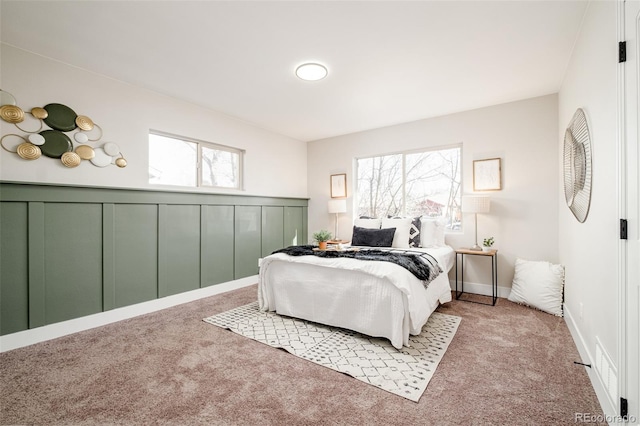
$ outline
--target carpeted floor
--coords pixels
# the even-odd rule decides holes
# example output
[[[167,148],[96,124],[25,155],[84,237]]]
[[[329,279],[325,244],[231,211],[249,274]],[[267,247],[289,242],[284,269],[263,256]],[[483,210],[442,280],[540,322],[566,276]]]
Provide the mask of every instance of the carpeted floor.
[[[203,322],[202,318],[251,302],[256,298],[256,285],[59,339],[0,354],[0,424],[59,425],[133,425],[334,424],[504,425],[557,424],[575,424],[575,413],[602,414],[584,368],[572,363],[580,358],[563,319],[517,305],[500,298],[495,307],[455,301],[440,307],[439,312],[463,317],[457,333],[420,401],[416,403],[370,386],[352,378]]]
[[[252,303],[203,319],[208,323],[234,332],[272,347],[285,350],[291,354],[326,367],[415,402],[419,401],[454,336],[460,322],[460,317],[434,312],[423,327],[420,335],[409,336],[409,347],[404,347],[400,350],[396,349],[387,338],[373,337],[353,331],[280,315],[273,312],[260,311],[258,301]]]

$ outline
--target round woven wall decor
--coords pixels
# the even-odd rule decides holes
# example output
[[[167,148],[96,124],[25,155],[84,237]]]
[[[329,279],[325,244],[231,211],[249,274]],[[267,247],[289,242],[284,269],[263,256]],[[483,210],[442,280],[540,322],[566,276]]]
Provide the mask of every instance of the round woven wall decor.
[[[563,153],[564,161],[564,187],[565,199],[569,208],[579,222],[583,223],[586,219],[590,208],[592,177],[592,154],[589,130],[583,109],[578,109],[575,113],[565,132]]]

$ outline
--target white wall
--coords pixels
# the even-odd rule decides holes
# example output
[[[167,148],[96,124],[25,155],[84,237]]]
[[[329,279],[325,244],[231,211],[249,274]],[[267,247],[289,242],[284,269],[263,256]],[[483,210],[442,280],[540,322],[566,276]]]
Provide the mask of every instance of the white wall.
[[[617,106],[616,89],[617,48],[616,29],[616,2],[595,1],[590,3],[585,16],[581,33],[575,46],[559,96],[559,118],[558,169],[562,169],[562,151],[564,130],[578,107],[585,111],[591,135],[593,181],[590,211],[585,223],[579,223],[566,206],[562,191],[559,202],[559,250],[560,260],[566,267],[566,280],[565,299],[567,308],[576,324],[591,358],[595,359],[595,339],[599,339],[612,360],[617,359],[617,249],[618,241],[616,139],[616,110]]]
[[[498,157],[502,158],[502,190],[488,193],[491,197],[491,213],[478,216],[478,239],[494,235],[499,253],[499,286],[510,287],[513,276],[513,266],[517,257],[558,262],[558,203],[557,136],[558,130],[557,95],[547,95],[542,97],[485,108],[312,142],[308,146],[309,233],[323,228],[333,230],[335,217],[326,212],[329,198],[329,175],[337,173],[347,173],[349,211],[340,219],[341,238],[351,235],[353,208],[352,203],[355,192],[353,173],[353,158],[424,148],[463,143],[463,193],[472,193],[472,160]],[[465,215],[464,232],[447,234],[446,242],[455,248],[469,246],[474,242],[473,215]],[[465,281],[485,283],[490,282],[490,263],[480,262],[465,262]]]
[[[205,192],[222,192],[274,196],[307,197],[306,144],[202,107],[130,85],[2,44],[0,48],[1,62],[0,87],[14,95],[22,109],[29,111],[34,107],[54,103],[61,103],[74,109],[76,113],[88,116],[104,130],[104,136],[96,147],[107,141],[118,143],[129,165],[123,169],[113,166],[98,168],[84,160],[78,168],[68,169],[57,160],[45,157],[30,162],[3,150],[0,155],[0,179],[10,181],[33,182],[114,187],[195,191],[194,188],[152,185],[148,184],[148,133],[150,129],[245,149],[245,191],[200,189]],[[1,122],[1,134],[14,133],[25,134],[10,124]],[[34,123],[26,121],[24,128]]]

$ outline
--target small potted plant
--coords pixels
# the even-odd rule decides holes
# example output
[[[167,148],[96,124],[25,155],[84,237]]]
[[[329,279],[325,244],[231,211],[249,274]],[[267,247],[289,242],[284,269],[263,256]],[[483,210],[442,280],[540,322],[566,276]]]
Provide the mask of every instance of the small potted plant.
[[[483,248],[482,246],[483,251],[487,252],[491,250],[494,243],[494,237],[488,237],[483,240]]]
[[[326,250],[327,246],[327,241],[331,239],[332,235],[329,231],[325,230],[321,230],[313,234],[313,239],[318,242],[319,248],[321,250]]]

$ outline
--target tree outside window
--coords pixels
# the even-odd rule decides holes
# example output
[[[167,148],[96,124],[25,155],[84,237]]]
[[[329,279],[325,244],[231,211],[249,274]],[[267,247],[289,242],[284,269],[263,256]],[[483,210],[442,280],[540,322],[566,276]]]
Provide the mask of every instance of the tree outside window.
[[[447,229],[460,229],[461,177],[460,168],[461,146],[438,149],[403,153],[357,159],[357,197],[358,215],[370,217],[422,216],[445,217]]]

